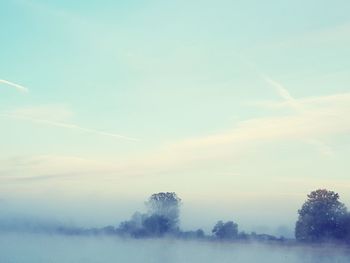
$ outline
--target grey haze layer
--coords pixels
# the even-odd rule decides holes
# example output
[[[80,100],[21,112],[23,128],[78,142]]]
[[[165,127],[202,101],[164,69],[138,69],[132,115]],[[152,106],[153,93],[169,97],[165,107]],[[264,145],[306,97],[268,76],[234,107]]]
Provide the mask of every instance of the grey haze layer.
[[[77,263],[81,262],[88,263],[107,263],[111,262],[148,263],[180,263],[184,262],[199,263],[224,262],[247,263],[278,263],[282,262],[287,263],[344,263],[350,261],[350,255],[347,249],[326,247],[292,247],[276,245],[225,243],[221,243],[157,239],[136,240],[132,239],[122,239],[114,237],[93,237],[71,236],[67,237],[63,236],[40,234],[2,234],[0,237],[0,262],[13,263]]]

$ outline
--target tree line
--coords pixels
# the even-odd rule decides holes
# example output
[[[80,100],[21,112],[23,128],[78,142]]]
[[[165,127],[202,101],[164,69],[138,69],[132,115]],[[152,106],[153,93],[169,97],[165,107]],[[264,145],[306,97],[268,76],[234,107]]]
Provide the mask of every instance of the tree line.
[[[210,234],[206,234],[202,229],[198,229],[190,231],[183,231],[180,227],[180,209],[183,201],[173,192],[159,192],[151,195],[145,203],[146,209],[145,213],[135,212],[130,219],[122,222],[117,226],[108,226],[101,228],[92,228],[88,229],[73,227],[57,226],[50,224],[29,224],[22,225],[12,222],[5,227],[9,232],[12,229],[23,231],[29,231],[51,233],[57,233],[67,235],[96,235],[103,234],[114,235],[133,238],[155,238],[168,236],[173,238],[190,239],[216,240],[225,241],[246,240],[280,242],[292,242],[292,240],[267,234],[247,233],[239,230],[238,224],[233,221],[219,221],[214,224]],[[339,200],[339,194],[325,189],[318,189],[308,194],[306,200],[298,211],[298,219],[295,225],[295,241],[311,243],[324,242],[350,243],[350,214],[347,210],[346,206]],[[3,231],[6,224],[0,223]]]
[[[274,241],[285,242],[286,238],[266,234],[248,233],[239,230],[237,222],[231,221],[219,221],[215,223],[209,236],[202,229],[198,229],[191,231],[182,231],[179,226],[180,218],[180,208],[183,201],[173,192],[162,192],[151,195],[145,203],[147,210],[146,214],[137,212],[128,220],[122,222],[116,227],[111,226],[101,229],[106,233],[137,238],[169,236],[179,238],[205,239],[226,241],[241,240]],[[345,205],[339,201],[339,195],[335,192],[324,189],[318,189],[307,195],[307,199],[298,211],[298,218],[295,228],[295,240],[299,242],[345,242],[350,243],[350,216]]]
[[[233,221],[218,221],[213,227],[210,235],[207,236],[202,229],[184,232],[179,229],[179,220],[180,208],[182,201],[174,192],[152,194],[146,203],[148,210],[146,214],[135,213],[131,219],[123,222],[114,231],[121,235],[126,235],[137,238],[142,237],[159,237],[167,235],[188,238],[208,238],[220,240],[252,240],[275,241],[285,241],[285,237],[276,237],[272,235],[240,232],[238,228],[238,224]],[[307,199],[298,211],[298,219],[295,226],[295,239],[299,242],[343,242],[350,243],[350,214],[347,210],[346,206],[339,200],[339,194],[325,189],[318,189],[307,195]]]

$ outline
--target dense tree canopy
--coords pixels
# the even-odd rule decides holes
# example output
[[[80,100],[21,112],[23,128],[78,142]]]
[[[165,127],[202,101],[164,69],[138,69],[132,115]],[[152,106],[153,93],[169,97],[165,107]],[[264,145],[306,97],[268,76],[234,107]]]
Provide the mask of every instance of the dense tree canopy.
[[[161,192],[162,193],[157,193],[150,196],[146,203],[147,208],[148,212],[144,214],[137,212],[132,216],[131,220],[125,221],[120,224],[117,231],[118,232],[123,235],[126,235],[134,237],[144,237],[148,236],[157,237],[162,236],[166,234],[174,234],[179,231],[178,226],[179,220],[179,216],[181,200],[175,193],[165,192],[167,193]]]
[[[148,209],[148,213],[151,215],[159,215],[164,217],[168,219],[170,224],[170,228],[174,228],[178,227],[180,210],[181,200],[174,192],[161,192],[151,195],[151,196],[146,203],[146,205]]]
[[[162,236],[168,232],[170,231],[171,225],[169,219],[161,215],[159,215],[153,214],[145,219],[143,222],[143,227],[148,235],[151,236]]]
[[[214,227],[212,231],[212,232],[216,238],[224,240],[234,239],[237,238],[238,234],[238,225],[232,221],[229,221],[225,223],[222,221],[218,221],[216,225]]]
[[[344,233],[344,223],[342,223],[346,217],[347,213],[345,205],[339,201],[339,195],[335,192],[324,189],[320,189],[310,193],[306,201],[298,212],[299,214],[298,220],[296,224],[295,233],[296,239],[300,241],[308,241],[310,242],[340,239]]]

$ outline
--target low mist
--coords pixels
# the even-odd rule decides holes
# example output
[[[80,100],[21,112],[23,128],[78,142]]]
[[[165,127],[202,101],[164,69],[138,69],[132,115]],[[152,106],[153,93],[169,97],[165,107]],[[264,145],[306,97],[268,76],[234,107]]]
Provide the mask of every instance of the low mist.
[[[240,227],[236,221],[217,220],[209,232],[197,227],[190,229],[183,229],[180,223],[181,208],[184,201],[174,192],[161,192],[152,194],[144,203],[145,207],[141,211],[136,211],[129,217],[117,223],[95,227],[88,227],[58,220],[46,219],[41,219],[34,217],[13,215],[2,213],[0,217],[0,262],[10,263],[12,262],[25,263],[56,262],[62,263],[91,262],[101,263],[108,262],[152,262],[156,263],[201,262],[245,262],[274,263],[283,262],[287,263],[306,262],[313,263],[350,262],[350,215],[347,210],[345,204],[339,201],[339,194],[325,189],[319,189],[311,192],[299,211],[295,229],[295,238],[266,234],[266,228],[261,228],[259,232],[248,232]],[[288,231],[285,227],[281,226],[279,232]]]
[[[94,262],[98,263],[123,262],[128,262],[132,263],[141,262],[163,263],[192,262],[192,263],[221,262],[253,263],[257,262],[264,263],[277,263],[281,262],[290,263],[326,263],[335,262],[342,263],[349,262],[350,258],[349,251],[343,248],[321,247],[301,247],[295,246],[291,247],[252,243],[248,244],[232,243],[213,243],[207,242],[164,239],[148,239],[138,240],[104,236],[98,237],[67,236],[38,234],[2,234],[0,237],[0,262],[53,263],[61,263]]]

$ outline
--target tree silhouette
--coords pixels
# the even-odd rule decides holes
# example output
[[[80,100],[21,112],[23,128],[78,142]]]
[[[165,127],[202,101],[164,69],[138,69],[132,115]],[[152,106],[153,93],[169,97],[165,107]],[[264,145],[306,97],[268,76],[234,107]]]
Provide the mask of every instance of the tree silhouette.
[[[237,238],[238,234],[238,225],[232,221],[229,221],[225,223],[222,221],[218,221],[216,225],[214,227],[212,231],[212,232],[216,238],[224,240],[228,240]]]
[[[143,226],[148,236],[155,236],[157,237],[162,236],[170,230],[171,226],[169,219],[161,215],[158,215],[154,214],[144,220],[143,222]]]
[[[161,192],[151,195],[151,196],[146,203],[146,205],[148,209],[148,213],[151,215],[157,215],[162,216],[168,219],[170,224],[170,229],[174,229],[178,226],[179,220],[180,207],[181,203],[181,199],[173,192]]]
[[[310,193],[306,201],[298,212],[299,214],[298,221],[296,222],[295,235],[296,239],[300,241],[306,241],[310,242],[340,239],[341,237],[343,226],[342,222],[347,213],[345,205],[339,201],[339,195],[335,192],[324,189],[319,189]]]

